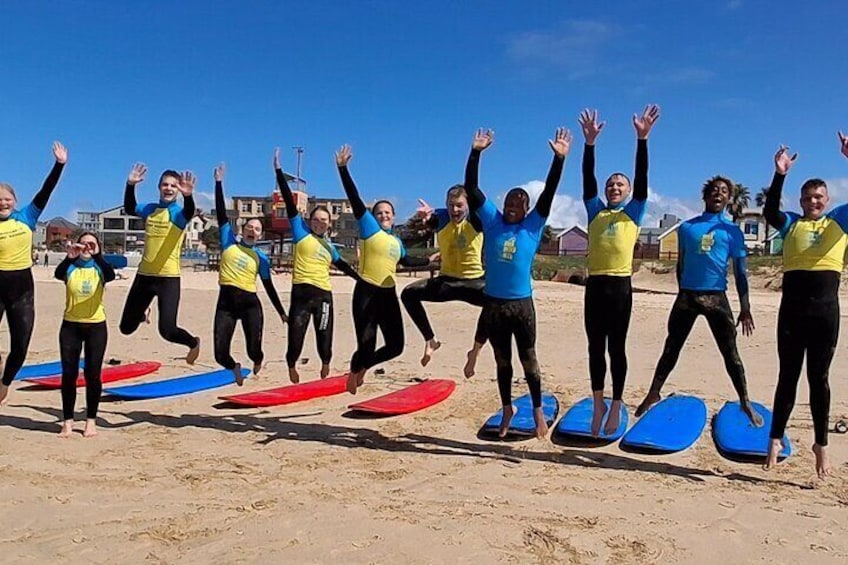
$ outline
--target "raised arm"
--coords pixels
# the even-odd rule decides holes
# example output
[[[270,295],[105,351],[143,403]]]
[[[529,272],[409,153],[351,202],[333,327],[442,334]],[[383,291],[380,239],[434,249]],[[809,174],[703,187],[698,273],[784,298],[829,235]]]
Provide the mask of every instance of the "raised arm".
[[[194,217],[196,210],[195,202],[192,195],[196,185],[196,178],[191,171],[186,171],[181,175],[179,189],[184,199],[182,213],[184,218],[188,223]]]
[[[352,157],[352,151],[350,145],[343,145],[335,155],[336,162],[343,187],[347,197],[351,204],[354,215],[357,220],[363,217],[366,211],[366,207],[360,196],[357,188],[352,178],[348,169],[348,165]]]
[[[219,228],[228,223],[227,210],[223,187],[223,181],[226,171],[224,163],[220,163],[214,170],[215,190],[215,201],[216,217]]]
[[[136,163],[132,168],[127,178],[124,196],[124,208],[125,214],[137,216],[136,210],[138,206],[135,191],[136,185],[144,181],[145,176],[147,172],[147,167],[142,163]]]
[[[481,153],[489,147],[494,142],[494,134],[493,130],[488,130],[478,129],[473,139],[471,151],[468,158],[466,166],[464,184],[471,213],[482,207],[486,199],[485,196],[479,188],[479,164]]]
[[[656,104],[646,106],[641,117],[634,114],[633,121],[637,136],[637,145],[634,180],[633,191],[633,198],[638,201],[646,201],[648,197],[648,156],[647,139],[654,125],[660,116],[660,109]]]
[[[294,218],[299,215],[299,211],[296,206],[293,195],[280,165],[279,156],[280,152],[279,148],[275,148],[273,163],[276,177],[276,181],[286,206],[286,210],[288,218]]]
[[[53,144],[52,150],[55,159],[55,163],[40,189],[33,198],[32,203],[40,210],[44,210],[54,189],[57,185],[68,157],[67,149],[58,141]]]
[[[598,111],[586,109],[580,114],[579,121],[584,138],[584,150],[582,164],[583,190],[583,201],[594,199],[598,194],[598,186],[595,174],[595,143],[598,136],[607,122],[598,122]]]
[[[767,192],[766,197],[763,214],[769,225],[779,230],[783,229],[787,219],[780,209],[780,204],[782,196],[782,190],[785,178],[797,158],[797,153],[790,157],[788,147],[781,145],[774,157],[775,167],[775,172],[770,186]]]
[[[552,203],[561,177],[564,164],[570,149],[573,138],[571,132],[565,128],[557,128],[555,135],[555,139],[548,141],[554,155],[549,171],[544,188],[536,203],[535,209],[542,217],[547,218],[550,214]]]

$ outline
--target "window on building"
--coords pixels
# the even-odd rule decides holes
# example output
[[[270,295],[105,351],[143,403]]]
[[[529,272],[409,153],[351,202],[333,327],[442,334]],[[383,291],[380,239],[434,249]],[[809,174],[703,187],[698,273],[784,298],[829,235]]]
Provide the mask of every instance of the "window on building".
[[[104,218],[104,229],[109,230],[124,230],[124,218]]]
[[[240,211],[243,213],[247,213],[251,212],[252,208],[251,202],[246,202],[242,201],[240,207]]]
[[[341,214],[342,212],[342,206],[339,204],[333,204],[332,207],[332,214],[333,216],[337,216]]]
[[[744,227],[744,233],[747,235],[757,236],[759,228],[759,222],[745,222]]]
[[[276,209],[276,218],[280,219],[281,218],[286,218],[287,216],[287,212],[285,208],[280,207]]]
[[[130,218],[129,221],[129,229],[136,231],[143,231],[145,228],[145,224],[144,220],[137,218]]]

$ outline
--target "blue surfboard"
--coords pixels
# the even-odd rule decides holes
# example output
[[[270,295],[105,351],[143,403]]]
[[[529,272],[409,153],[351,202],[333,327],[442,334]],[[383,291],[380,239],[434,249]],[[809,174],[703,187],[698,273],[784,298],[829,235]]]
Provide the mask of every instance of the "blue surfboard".
[[[56,361],[54,362],[50,362],[31,365],[26,365],[21,368],[15,378],[17,380],[28,378],[36,378],[61,375],[62,371],[61,361]],[[80,360],[79,369],[84,368],[84,360]]]
[[[515,413],[509,427],[509,434],[518,435],[534,435],[536,427],[533,412],[531,396],[527,394],[514,400]],[[559,403],[553,395],[548,393],[542,393],[542,410],[547,423],[550,427],[555,420],[559,410]],[[482,432],[488,434],[498,434],[504,413],[500,409],[496,414],[489,418],[483,426]]]
[[[772,418],[772,412],[762,405],[755,402],[751,402],[753,409],[763,417],[764,425],[756,429],[742,410],[738,401],[725,403],[713,420],[712,429],[715,444],[721,453],[728,456],[759,457],[766,458],[770,440],[769,435]],[[791,455],[792,449],[788,436],[784,434],[783,441],[784,447],[778,458],[785,458]]]
[[[606,425],[612,400],[607,398],[605,402],[607,409],[607,413],[604,417],[600,433],[597,438],[591,435],[591,425],[594,409],[594,402],[592,397],[585,397],[570,408],[556,426],[555,433],[567,436],[573,436],[608,441],[615,441],[622,437],[627,429],[629,422],[628,411],[622,402],[619,413],[620,417],[619,425],[612,434],[605,434],[603,429]]]
[[[235,379],[232,371],[224,369],[216,371],[185,376],[155,382],[104,389],[104,392],[116,397],[124,399],[150,399],[189,394],[219,387],[234,383]],[[242,375],[246,378],[251,372],[247,369],[242,369]]]
[[[627,448],[668,453],[682,451],[695,443],[702,433],[707,421],[707,407],[703,400],[692,396],[682,395],[673,395],[662,400],[649,409],[622,438],[621,445]]]

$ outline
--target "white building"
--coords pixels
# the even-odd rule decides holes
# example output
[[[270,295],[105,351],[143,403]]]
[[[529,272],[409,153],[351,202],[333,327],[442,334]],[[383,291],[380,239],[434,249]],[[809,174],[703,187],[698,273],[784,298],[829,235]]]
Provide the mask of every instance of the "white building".
[[[33,235],[33,246],[38,249],[42,249],[46,247],[47,226],[47,222],[39,221],[36,224],[36,228]]]
[[[91,211],[77,211],[77,219],[76,223],[81,231],[86,231],[100,234],[100,220],[99,219],[100,213]]]
[[[185,233],[184,244],[186,250],[205,252],[206,247],[202,240],[202,233],[211,227],[217,226],[217,221],[214,215],[206,215],[201,213],[196,215],[188,222]]]
[[[141,218],[125,214],[123,206],[118,206],[106,210],[99,213],[98,231],[101,235],[104,250],[114,252],[124,252],[136,250],[140,251],[144,244],[145,235],[144,222]]]

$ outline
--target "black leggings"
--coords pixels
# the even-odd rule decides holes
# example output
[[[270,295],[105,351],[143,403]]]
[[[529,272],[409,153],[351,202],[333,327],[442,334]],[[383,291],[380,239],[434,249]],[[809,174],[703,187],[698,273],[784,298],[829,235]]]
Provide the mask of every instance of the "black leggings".
[[[10,348],[3,371],[2,382],[6,386],[10,385],[25,361],[33,330],[35,317],[34,302],[34,286],[32,274],[30,269],[14,271],[0,271],[0,321],[5,311],[8,321],[10,340]]]
[[[331,292],[306,283],[292,284],[290,309],[288,318],[289,322],[288,345],[286,356],[287,363],[289,368],[294,368],[303,348],[306,333],[311,319],[316,335],[316,342],[319,356],[323,365],[329,365],[332,358],[333,328],[333,297]]]
[[[354,288],[352,305],[355,330],[358,348],[351,358],[350,372],[359,372],[399,356],[403,352],[404,342],[404,326],[395,287],[382,288],[363,281],[358,281]],[[377,331],[378,327],[383,337],[384,345],[376,350]]]
[[[745,371],[736,346],[736,328],[733,316],[726,294],[720,291],[708,291],[704,292],[681,290],[675,301],[668,319],[668,334],[662,354],[655,371],[651,388],[653,392],[659,393],[667,378],[676,365],[681,350],[698,316],[703,315],[706,319],[724,361],[726,370],[741,402],[748,402],[748,397]]]
[[[810,409],[813,417],[815,443],[821,446],[828,445],[828,436],[830,401],[829,368],[837,345],[840,321],[840,311],[838,299],[839,273],[833,272],[789,271],[784,275],[783,294],[778,316],[777,339],[779,362],[779,376],[774,398],[773,415],[770,437],[774,439],[782,438],[795,402],[797,387],[805,354],[806,358]]]
[[[63,321],[59,335],[62,368],[61,391],[64,420],[73,420],[77,391],[80,356],[84,349],[85,362],[84,373],[86,385],[86,417],[91,420],[96,418],[102,390],[101,371],[107,343],[107,322],[85,323]]]
[[[534,408],[541,408],[541,376],[535,350],[536,332],[536,318],[534,305],[532,297],[513,300],[504,300],[487,297],[483,310],[483,316],[495,357],[499,392],[503,407],[512,404],[512,394],[511,390],[513,374],[512,361],[512,338],[514,335],[520,361],[522,365]]]
[[[626,340],[632,309],[632,294],[631,277],[597,275],[588,277],[586,285],[584,307],[584,323],[588,341],[589,365],[592,391],[603,391],[605,386],[606,364],[606,351],[609,351],[614,400],[621,400],[627,373]]]
[[[408,313],[426,341],[433,339],[435,335],[424,308],[422,302],[438,302],[461,301],[476,306],[483,306],[485,281],[484,277],[473,279],[462,279],[441,275],[430,279],[417,281],[405,287],[401,294],[401,299]],[[479,316],[475,335],[475,342],[479,344],[485,344],[488,338],[482,316]]]
[[[256,364],[261,364],[264,358],[262,348],[264,316],[260,301],[256,293],[248,292],[236,287],[228,285],[221,285],[215,313],[213,333],[215,359],[224,369],[233,370],[237,364],[231,355],[231,344],[237,322],[241,321],[242,328],[244,333],[248,357]]]
[[[199,339],[176,325],[180,298],[180,277],[172,277],[152,276],[137,274],[128,294],[120,324],[120,330],[122,334],[129,335],[135,332],[146,317],[146,312],[154,297],[158,298],[158,331],[165,340],[192,348],[198,345]]]

